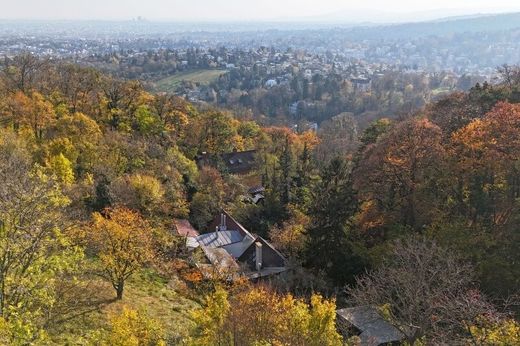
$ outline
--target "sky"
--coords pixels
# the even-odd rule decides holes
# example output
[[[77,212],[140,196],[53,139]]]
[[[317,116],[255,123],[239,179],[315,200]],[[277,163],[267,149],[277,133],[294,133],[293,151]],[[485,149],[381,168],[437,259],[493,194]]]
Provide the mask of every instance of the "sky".
[[[140,16],[149,20],[219,21],[272,20],[293,20],[319,18],[326,20],[331,19],[366,20],[372,18],[376,21],[387,20],[412,19],[416,14],[418,19],[428,11],[438,17],[467,14],[520,11],[520,0],[515,0],[0,0],[0,19],[73,19],[127,20]]]

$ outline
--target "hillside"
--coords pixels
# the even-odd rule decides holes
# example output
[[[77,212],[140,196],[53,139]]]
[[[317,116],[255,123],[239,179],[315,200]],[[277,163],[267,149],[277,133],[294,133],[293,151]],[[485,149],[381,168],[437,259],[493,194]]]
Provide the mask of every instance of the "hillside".
[[[316,127],[261,126],[242,113],[195,105],[175,96],[147,91],[139,81],[124,80],[61,60],[41,59],[28,53],[5,59],[0,74],[0,181],[0,289],[0,345],[177,345],[200,346],[229,345],[356,345],[367,335],[351,329],[359,313],[374,318],[392,332],[392,342],[440,344],[516,345],[520,339],[516,296],[520,283],[519,253],[520,187],[519,172],[520,146],[520,67],[502,69],[502,84],[477,84],[468,91],[449,94],[409,115],[394,119],[379,117],[362,129],[353,113],[341,112]]]
[[[428,36],[445,36],[466,33],[489,33],[501,31],[508,31],[520,29],[520,13],[506,13],[508,14],[488,15],[478,16],[474,18],[449,18],[426,22],[399,24],[383,26],[352,28],[348,34],[349,36],[364,39],[407,39]]]

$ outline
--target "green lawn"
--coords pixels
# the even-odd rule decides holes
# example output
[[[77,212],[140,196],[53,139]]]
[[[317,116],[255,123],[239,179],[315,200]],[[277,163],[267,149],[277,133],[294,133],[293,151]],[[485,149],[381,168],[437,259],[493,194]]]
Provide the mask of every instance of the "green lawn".
[[[225,70],[212,70],[208,69],[206,70],[202,70],[182,72],[168,77],[160,80],[156,82],[156,90],[164,92],[174,92],[179,86],[183,81],[190,81],[196,83],[204,84],[208,84],[218,79],[218,77],[228,72]]]
[[[432,91],[432,95],[435,96],[442,94],[444,94],[449,93],[453,91],[451,88],[446,87],[442,87],[442,88],[433,89]]]
[[[163,327],[169,341],[178,344],[180,339],[186,337],[194,325],[190,318],[190,311],[201,306],[197,302],[177,292],[168,280],[151,270],[145,269],[131,277],[125,286],[123,301],[114,301],[114,289],[106,282],[100,279],[93,279],[86,293],[95,299],[89,309],[80,309],[71,316],[67,316],[57,329],[51,331],[51,344],[66,345],[90,345],[94,335],[109,329],[109,316],[119,313],[125,306],[137,310],[145,311],[147,315],[158,321]]]

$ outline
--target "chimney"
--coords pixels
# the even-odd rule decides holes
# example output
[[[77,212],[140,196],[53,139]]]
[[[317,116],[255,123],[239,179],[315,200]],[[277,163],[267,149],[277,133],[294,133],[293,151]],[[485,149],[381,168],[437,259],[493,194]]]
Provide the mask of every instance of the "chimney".
[[[262,255],[262,245],[260,242],[256,242],[255,244],[256,254],[256,270],[259,271],[261,270],[262,266],[262,260],[263,262]]]
[[[227,230],[226,223],[226,215],[223,213],[221,213],[221,218],[220,225],[219,227],[221,231],[225,231]]]

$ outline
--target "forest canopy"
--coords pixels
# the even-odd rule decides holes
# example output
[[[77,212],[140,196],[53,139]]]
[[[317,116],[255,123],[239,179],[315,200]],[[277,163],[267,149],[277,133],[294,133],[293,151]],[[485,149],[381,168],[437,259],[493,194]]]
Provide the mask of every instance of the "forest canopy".
[[[356,304],[376,305],[383,316],[402,330],[411,344],[445,342],[512,345],[520,340],[518,319],[520,221],[520,79],[505,74],[504,84],[478,84],[465,93],[452,94],[398,119],[379,118],[364,127],[358,115],[339,110],[316,131],[260,126],[252,118],[221,109],[199,106],[172,95],[148,92],[139,81],[117,79],[93,69],[25,54],[6,59],[0,70],[0,286],[0,343],[10,344],[177,345],[340,345],[357,341],[335,331],[336,307]],[[201,233],[207,233],[210,222],[225,208],[247,229],[266,239],[286,257],[290,271],[263,284],[206,276],[195,263],[200,253],[186,251],[186,239],[177,232],[176,220],[188,220]],[[222,160],[222,154],[255,151],[255,165],[247,175],[231,174]],[[248,191],[255,182],[264,188],[263,203],[252,202]],[[425,297],[419,301],[413,299],[416,293]],[[430,275],[439,275],[438,280],[427,280]]]

